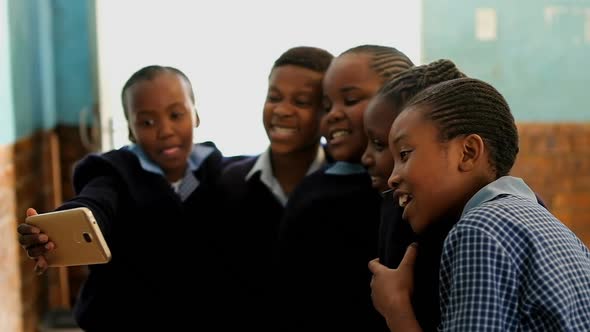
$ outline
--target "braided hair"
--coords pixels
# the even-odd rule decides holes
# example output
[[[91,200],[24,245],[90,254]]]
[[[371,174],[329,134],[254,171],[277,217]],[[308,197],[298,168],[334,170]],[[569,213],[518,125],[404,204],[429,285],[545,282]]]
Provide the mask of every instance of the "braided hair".
[[[371,58],[370,66],[384,81],[388,81],[396,75],[414,66],[411,60],[406,55],[395,48],[391,47],[376,45],[360,45],[347,50],[340,54],[340,56],[347,54],[368,54]]]
[[[274,63],[271,70],[281,66],[292,65],[308,69],[316,72],[323,73],[327,70],[334,56],[326,50],[320,48],[304,46],[300,46],[291,48],[284,52]]]
[[[190,98],[194,105],[195,101],[195,98],[193,90],[192,85],[189,79],[183,72],[176,68],[167,66],[151,65],[142,68],[135,72],[131,76],[124,85],[121,93],[121,97],[123,108],[125,116],[128,121],[128,111],[127,106],[125,100],[126,94],[128,89],[135,84],[141,81],[148,81],[153,79],[159,75],[163,73],[172,73],[177,75],[181,77],[187,84],[189,88]]]
[[[430,86],[449,80],[466,77],[456,66],[452,61],[445,59],[441,59],[428,64],[411,68],[401,73],[381,87],[377,95],[384,100],[390,103],[399,113],[407,101],[423,90]]]
[[[482,81],[471,78],[460,78],[441,83],[426,89],[418,94],[407,103],[405,110],[418,108],[416,106],[426,106],[424,116],[435,123],[440,133],[441,141],[447,141],[459,136],[474,134],[480,135],[490,152],[490,163],[495,170],[497,178],[508,175],[515,161],[518,150],[518,134],[514,118],[504,97],[491,85]]]

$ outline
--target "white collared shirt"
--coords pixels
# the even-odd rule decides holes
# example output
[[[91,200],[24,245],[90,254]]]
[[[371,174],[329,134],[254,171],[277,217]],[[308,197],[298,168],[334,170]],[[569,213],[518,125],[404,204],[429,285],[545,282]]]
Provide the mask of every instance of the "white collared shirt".
[[[280,184],[274,175],[271,160],[271,151],[269,146],[258,158],[256,162],[248,174],[246,175],[245,180],[248,181],[252,178],[252,176],[258,172],[260,172],[260,180],[271,192],[284,207],[288,201],[288,197],[283,190]],[[316,156],[309,168],[306,175],[310,174],[321,168],[326,162],[326,156],[323,148],[320,144],[317,151]]]
[[[183,202],[194,192],[201,182],[194,176],[193,172],[199,169],[204,161],[214,150],[212,147],[199,144],[195,144],[187,160],[188,167],[183,178],[170,184],[174,191],[179,195],[180,198]],[[164,171],[162,170],[160,166],[148,158],[146,154],[140,146],[136,144],[123,147],[136,155],[142,168],[147,171],[165,177]]]

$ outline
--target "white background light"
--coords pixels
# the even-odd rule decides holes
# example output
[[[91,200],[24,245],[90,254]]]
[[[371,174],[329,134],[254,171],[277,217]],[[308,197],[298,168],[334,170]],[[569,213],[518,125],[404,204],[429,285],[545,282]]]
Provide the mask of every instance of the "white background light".
[[[96,2],[98,55],[98,66],[101,112],[104,124],[110,122],[114,123],[112,139],[103,140],[103,148],[108,149],[127,144],[127,128],[120,101],[120,91],[124,83],[133,72],[144,66],[154,64],[174,66],[186,73],[193,83],[202,125],[196,131],[195,141],[213,140],[225,155],[256,154],[264,150],[268,143],[262,124],[262,108],[266,93],[269,71],[275,59],[288,48],[301,45],[321,47],[336,55],[349,48],[363,44],[376,44],[395,47],[409,56],[416,64],[420,64],[421,42],[421,1],[381,0],[347,1],[340,0],[252,1],[229,0],[223,1],[190,1],[102,0]]]

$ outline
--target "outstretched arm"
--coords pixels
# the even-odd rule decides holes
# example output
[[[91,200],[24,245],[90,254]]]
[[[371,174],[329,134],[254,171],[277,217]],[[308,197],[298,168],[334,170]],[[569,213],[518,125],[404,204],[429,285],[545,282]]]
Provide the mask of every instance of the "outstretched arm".
[[[57,210],[62,210],[80,207],[87,207],[92,211],[97,222],[108,244],[111,239],[112,225],[116,217],[119,204],[119,195],[116,182],[112,177],[101,176],[91,180],[82,190],[77,196],[61,205]],[[44,255],[55,248],[55,243],[44,233],[38,228],[23,222],[18,225],[17,229],[19,242],[22,248],[26,251],[28,256],[36,261],[34,271],[38,274],[43,274],[49,266]],[[38,214],[36,209],[30,208],[25,212],[27,217]]]

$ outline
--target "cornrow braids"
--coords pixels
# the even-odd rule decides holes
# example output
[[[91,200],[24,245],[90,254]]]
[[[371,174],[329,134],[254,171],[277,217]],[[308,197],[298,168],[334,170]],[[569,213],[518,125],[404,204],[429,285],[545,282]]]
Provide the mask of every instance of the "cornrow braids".
[[[281,66],[290,65],[299,66],[316,72],[325,73],[334,57],[330,52],[320,48],[304,46],[300,46],[291,48],[284,52],[274,63],[271,70]]]
[[[131,76],[124,85],[121,94],[121,98],[124,111],[126,119],[128,119],[128,112],[125,100],[126,94],[128,89],[135,84],[141,81],[151,80],[160,74],[168,72],[179,75],[188,85],[190,93],[190,98],[194,105],[195,101],[195,98],[193,90],[192,85],[189,79],[183,72],[176,68],[168,66],[151,65],[142,68],[135,72]]]
[[[398,112],[403,108],[404,104],[418,93],[428,87],[449,80],[466,77],[456,66],[452,61],[445,59],[441,59],[428,64],[411,68],[401,73],[391,80],[382,86],[378,93],[378,96],[391,103]]]
[[[491,85],[482,81],[471,78],[460,78],[438,84],[424,90],[411,99],[406,106],[405,110],[414,109],[418,106],[426,106],[426,118],[434,122],[440,131],[440,140],[447,141],[459,136],[474,134],[481,136],[490,152],[490,163],[495,170],[497,178],[508,175],[515,161],[518,150],[518,134],[514,118],[504,97]]]
[[[372,59],[370,65],[373,70],[385,81],[389,80],[398,74],[414,66],[411,60],[403,53],[395,48],[391,47],[376,45],[361,45],[347,50],[339,55],[350,54],[368,54]]]

